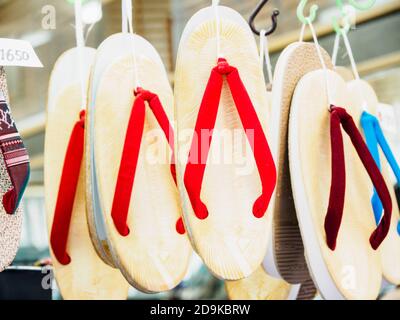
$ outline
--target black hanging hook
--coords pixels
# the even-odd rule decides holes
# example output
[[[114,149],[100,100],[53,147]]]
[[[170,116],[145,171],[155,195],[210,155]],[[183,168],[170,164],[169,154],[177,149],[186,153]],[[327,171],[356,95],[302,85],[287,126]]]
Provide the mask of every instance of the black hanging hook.
[[[255,20],[258,15],[263,8],[269,1],[270,0],[262,0],[255,9],[253,13],[252,13],[250,17],[249,22],[250,27],[253,32],[254,33],[259,36],[261,35],[260,31],[257,30],[255,26]],[[271,18],[272,22],[272,26],[268,29],[266,29],[266,36],[270,35],[275,32],[275,31],[277,27],[277,17],[279,16],[280,12],[279,10],[275,9],[272,14]]]

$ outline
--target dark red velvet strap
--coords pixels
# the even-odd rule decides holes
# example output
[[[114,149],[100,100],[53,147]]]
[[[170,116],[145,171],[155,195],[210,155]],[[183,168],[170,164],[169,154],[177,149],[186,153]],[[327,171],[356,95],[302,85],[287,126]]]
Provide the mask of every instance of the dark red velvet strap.
[[[199,110],[194,132],[195,136],[192,143],[189,158],[184,177],[184,182],[195,214],[198,219],[206,219],[209,213],[207,208],[200,198],[201,190],[210,147],[212,140],[212,132],[215,126],[221,95],[223,83],[223,77],[226,76],[229,87],[245,132],[252,148],[262,185],[262,194],[255,202],[253,206],[253,215],[258,218],[262,218],[265,214],[271,197],[276,184],[276,171],[275,166],[266,137],[253,105],[237,69],[229,65],[225,59],[220,58],[216,67],[212,70]],[[203,139],[205,133],[208,140]]]
[[[80,113],[80,120],[75,125],[71,134],[68,146],[66,153],[58,192],[53,221],[50,239],[50,243],[54,254],[59,263],[63,265],[67,265],[70,263],[71,259],[67,252],[67,246],[69,231],[76,192],[80,174],[84,151],[85,110]]]
[[[379,225],[370,238],[370,244],[375,251],[378,248],[389,232],[392,210],[392,204],[389,191],[381,174],[360,133],[351,116],[342,107],[331,106],[331,139],[332,161],[332,178],[328,210],[325,220],[325,229],[328,247],[335,251],[337,238],[342,219],[344,207],[346,182],[346,177],[344,147],[341,126],[349,136],[374,186],[375,187],[384,207],[384,214]]]
[[[120,235],[127,236],[130,231],[127,222],[131,197],[135,178],[145,121],[145,103],[147,102],[157,121],[164,133],[172,151],[174,154],[174,133],[172,127],[161,103],[157,95],[140,88],[135,91],[135,100],[133,104],[127,130],[117,181],[112,206],[111,215],[115,226]],[[179,234],[185,234],[185,228],[181,217],[176,224],[176,229]],[[171,167],[171,173],[176,184],[175,156],[172,156]]]

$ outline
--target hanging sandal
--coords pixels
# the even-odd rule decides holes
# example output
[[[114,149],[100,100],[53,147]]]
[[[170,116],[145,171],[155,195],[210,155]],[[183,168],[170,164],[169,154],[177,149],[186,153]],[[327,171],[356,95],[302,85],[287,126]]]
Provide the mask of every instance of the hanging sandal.
[[[150,138],[153,132],[161,127],[163,136],[157,139],[155,154],[161,154],[165,151],[173,156],[173,132],[170,123],[173,99],[172,92],[162,61],[155,49],[142,37],[125,33],[114,35],[104,41],[100,47],[96,64],[93,71],[90,115],[91,129],[90,133],[92,158],[90,164],[92,188],[98,192],[98,197],[90,199],[100,210],[90,213],[93,217],[91,224],[100,220],[104,227],[102,241],[106,242],[113,264],[118,267],[129,283],[143,292],[160,292],[172,289],[178,285],[185,276],[192,250],[185,231],[173,169],[174,164],[169,156],[160,163],[157,158],[155,164],[151,163],[148,157],[154,150],[154,144]],[[133,74],[139,74],[141,85],[148,90],[139,89],[133,94],[132,90],[135,86]],[[133,60],[132,46],[138,53]],[[101,230],[95,224],[93,229]]]
[[[85,111],[80,111],[80,106],[82,102],[81,92],[76,84],[80,82],[76,68],[76,62],[79,58],[79,49],[75,48],[63,54],[56,63],[51,76],[49,90],[45,144],[45,192],[46,208],[50,237],[50,244],[53,266],[55,270],[55,277],[63,299],[79,300],[126,299],[129,286],[119,271],[108,266],[99,258],[92,244],[87,224],[85,201],[84,139],[85,131]],[[82,55],[86,65],[83,79],[88,79],[90,67],[94,60],[96,51],[90,48],[84,48]]]
[[[380,157],[378,147],[380,145],[384,154],[387,158],[390,166],[396,177],[400,177],[396,172],[399,173],[397,164],[383,134],[378,121],[372,114],[376,114],[379,102],[376,94],[371,85],[362,79],[358,79],[347,83],[348,89],[353,95],[354,106],[350,110],[355,119],[360,119],[358,124],[360,128],[364,133],[368,147],[386,182],[388,186],[392,185],[392,178],[390,174],[389,167],[386,162],[380,163]],[[400,284],[400,246],[399,223],[400,212],[399,207],[396,203],[396,193],[395,188],[389,187],[390,196],[394,204],[389,232],[385,240],[382,244],[379,250],[381,254],[384,280],[395,285]],[[365,198],[371,199],[372,206],[376,225],[381,221],[383,209],[381,199],[370,183],[370,189],[365,191]]]
[[[288,133],[290,106],[293,94],[299,80],[309,72],[319,69],[321,64],[318,58],[317,51],[314,43],[300,42],[295,42],[283,50],[278,59],[274,74],[274,84],[272,90],[272,110],[270,122],[271,124],[272,138],[270,142],[272,152],[275,156],[278,176],[276,190],[271,200],[271,207],[273,211],[273,221],[271,254],[267,255],[263,265],[267,272],[275,277],[279,277],[292,284],[297,284],[307,282],[310,278],[304,255],[304,249],[298,224],[293,197],[289,170],[288,143]],[[329,54],[321,48],[327,68],[332,69]]]
[[[320,70],[309,73],[301,79],[297,86],[292,102],[289,131],[289,158],[292,187],[308,265],[314,282],[323,298],[328,299],[376,299],[380,290],[382,270],[379,247],[389,231],[391,214],[391,199],[384,181],[357,128],[351,118],[343,108],[333,107],[327,112],[327,83],[331,91],[335,93],[333,100],[335,105],[344,105],[349,106],[348,110],[352,110],[351,94],[342,78],[337,74],[328,70]],[[364,195],[368,192],[371,179],[384,200],[385,214],[377,229],[373,216],[372,209]],[[351,141],[342,138],[341,126],[343,126]]]
[[[209,7],[201,10],[190,19],[183,33],[178,54],[175,81],[175,93],[178,143],[178,181],[183,181],[179,186],[184,202],[186,227],[195,249],[211,272],[221,279],[236,280],[249,276],[258,268],[264,257],[268,243],[272,217],[267,211],[269,200],[274,188],[276,179],[274,165],[265,136],[267,131],[264,126],[269,117],[266,87],[259,61],[257,46],[248,24],[236,11],[226,7]],[[216,34],[220,34],[221,51],[226,58],[221,58],[217,61],[218,53],[209,48],[217,48]],[[220,17],[220,28],[216,28],[215,12],[216,8]],[[242,168],[236,163],[238,159],[246,164]],[[214,161],[223,152],[225,159]],[[224,144],[217,142],[224,133]],[[254,139],[254,143],[249,143],[249,139]],[[253,138],[249,135],[253,129]]]
[[[395,173],[397,172],[397,180],[400,181],[400,170],[387,143],[379,124],[378,120],[371,114],[366,111],[376,112],[379,102],[376,94],[371,86],[365,81],[360,78],[351,46],[347,34],[349,30],[349,24],[342,29],[335,27],[337,31],[333,53],[333,60],[336,64],[336,59],[339,48],[340,39],[343,38],[351,66],[350,76],[347,85],[353,97],[353,103],[351,112],[355,119],[360,119],[360,123],[365,136],[368,148],[388,185],[391,184],[386,165],[381,166],[378,147],[378,143],[380,144]],[[380,247],[382,261],[383,275],[386,281],[396,284],[400,284],[400,243],[399,230],[400,226],[399,219],[400,212],[398,204],[393,209],[389,232],[385,240]],[[379,224],[382,218],[383,205],[375,188],[374,187],[371,202],[374,213],[376,225]],[[395,190],[389,187],[390,196],[393,201],[396,197]],[[365,194],[365,198],[370,197],[370,194]],[[383,282],[382,286],[386,285]],[[345,80],[347,78],[342,76]]]

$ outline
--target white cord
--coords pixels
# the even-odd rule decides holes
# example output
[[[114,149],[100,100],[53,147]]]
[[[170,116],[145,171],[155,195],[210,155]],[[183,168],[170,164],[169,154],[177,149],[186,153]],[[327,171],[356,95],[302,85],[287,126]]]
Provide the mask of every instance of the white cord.
[[[87,90],[86,86],[87,84],[84,75],[84,55],[83,51],[85,46],[85,42],[83,29],[82,14],[82,5],[81,0],[76,0],[74,4],[75,12],[75,31],[76,41],[78,56],[78,63],[79,75],[81,87],[81,109],[84,110],[86,109],[87,99]]]
[[[272,67],[269,52],[268,38],[266,35],[266,31],[267,30],[263,29],[260,32],[260,56],[261,68],[264,69],[264,60],[267,68],[268,82],[271,86],[273,82],[273,78]]]
[[[310,19],[307,19],[307,22],[310,27],[315,45],[316,47],[317,53],[325,74],[326,89],[329,105],[329,109],[333,102],[330,90],[329,83],[328,73],[328,69],[324,60],[321,48],[319,44],[315,30]]]
[[[134,84],[135,89],[141,87],[139,76],[137,61],[135,40],[135,36],[133,28],[133,13],[132,15],[133,9],[132,0],[122,0],[122,9],[123,11],[122,16],[127,18],[127,22],[128,32],[133,36],[132,39],[131,43],[132,47],[133,67],[134,71]]]
[[[221,51],[221,24],[219,12],[219,8],[218,8],[220,0],[212,0],[212,6],[214,9],[215,18],[216,22],[216,32],[217,52],[217,57],[222,59],[223,55]]]
[[[341,34],[338,33],[336,34],[334,48],[332,61],[333,61],[334,66],[336,66],[336,61],[339,48],[340,40],[341,35],[343,38],[346,50],[349,57],[350,62],[353,74],[356,80],[360,80],[360,77],[357,68],[355,60],[348,37],[346,32],[342,32]],[[363,111],[368,111],[368,105],[362,94],[362,93],[359,92],[360,97],[363,101],[362,107]]]
[[[121,4],[122,12],[122,33],[128,33],[128,24],[127,9],[126,11],[127,5],[127,0],[122,0],[122,6]]]
[[[351,47],[348,37],[347,38],[347,33],[343,32],[342,35],[345,45],[350,61],[352,69],[354,75],[356,80],[360,80],[360,77],[357,68],[355,60]],[[362,106],[363,111],[368,111],[368,104],[362,92],[359,91],[358,94],[362,101],[363,101]]]
[[[357,80],[361,79],[360,78],[357,68],[353,53],[351,47],[351,46],[346,33],[344,32],[342,36],[344,41],[347,52],[348,53],[354,75]]]
[[[299,42],[303,42],[304,41],[304,37],[306,24],[303,24],[301,30],[299,40]]]
[[[337,58],[340,46],[340,34],[338,33],[336,33],[332,55],[332,63],[335,67],[337,63]]]

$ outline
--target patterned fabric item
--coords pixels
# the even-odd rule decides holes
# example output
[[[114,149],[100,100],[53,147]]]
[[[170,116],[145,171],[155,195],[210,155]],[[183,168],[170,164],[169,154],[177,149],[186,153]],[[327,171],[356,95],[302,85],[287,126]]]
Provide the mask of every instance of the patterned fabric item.
[[[13,261],[18,250],[21,235],[22,225],[22,219],[23,211],[21,207],[17,209],[16,213],[12,215],[7,214],[1,204],[0,207],[0,272],[9,266]],[[0,198],[13,187],[12,186],[3,157],[3,155],[0,151]],[[0,90],[4,95],[6,101],[9,102],[8,94],[6,76],[3,67],[0,67]]]
[[[3,93],[0,90],[0,148],[3,155],[7,170],[13,187],[5,193],[2,200],[4,208],[8,214],[14,214],[18,207],[29,179],[29,157],[26,149],[16,127],[9,108]]]

